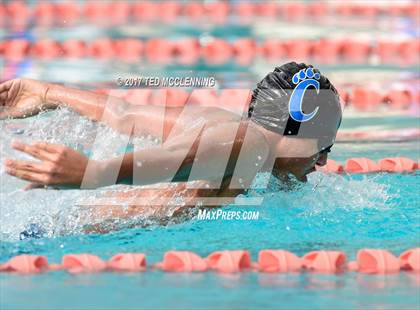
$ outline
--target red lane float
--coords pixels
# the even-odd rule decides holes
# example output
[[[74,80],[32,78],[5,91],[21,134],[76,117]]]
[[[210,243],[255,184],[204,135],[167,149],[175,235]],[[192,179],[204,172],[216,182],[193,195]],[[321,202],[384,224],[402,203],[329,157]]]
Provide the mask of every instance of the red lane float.
[[[165,253],[163,262],[155,264],[155,267],[164,271],[177,272],[202,272],[208,270],[208,265],[205,259],[202,258],[198,255],[192,252],[186,251],[170,251]]]
[[[156,20],[157,18],[158,13],[159,9],[156,4],[156,3],[149,1],[143,1],[139,2],[134,3],[132,8],[134,17],[137,22],[151,22]]]
[[[132,39],[121,39],[114,41],[115,53],[115,54],[119,59],[123,59],[129,62],[135,62],[140,60],[141,58],[143,50],[144,47],[142,42],[138,40]]]
[[[163,21],[167,23],[171,23],[175,22],[175,21],[179,15],[181,8],[181,4],[177,1],[165,1],[159,4],[158,17]]]
[[[89,45],[88,50],[88,54],[96,58],[101,59],[110,59],[114,57],[115,56],[114,47],[114,43],[111,39],[107,38],[99,38],[94,41]]]
[[[257,52],[257,45],[254,39],[244,38],[246,39],[239,39],[235,41],[232,45],[233,49],[234,57],[238,64],[243,65],[250,65],[256,56]]]
[[[177,60],[187,58],[187,64],[196,63],[201,58],[210,64],[222,64],[234,60],[241,65],[247,65],[261,57],[270,62],[278,62],[283,59],[298,59],[304,61],[314,60],[321,64],[330,64],[339,62],[356,63],[369,63],[373,55],[379,57],[381,63],[397,63],[401,65],[417,64],[419,60],[417,56],[420,52],[420,42],[415,39],[408,39],[404,41],[386,42],[387,48],[395,50],[392,57],[381,49],[375,47],[375,43],[362,41],[347,42],[343,40],[331,39],[310,40],[304,39],[283,41],[270,39],[258,43],[252,38],[242,38],[232,41],[215,38],[201,43],[196,38],[189,38],[177,40],[171,40],[163,38],[152,38],[148,40],[142,40],[131,38],[114,39],[108,38],[98,38],[91,42],[83,42],[90,52],[89,57],[100,57],[108,54],[107,58],[117,57],[122,60],[131,60],[133,55],[139,57],[145,55],[150,62],[165,63],[177,62]],[[367,92],[362,88],[354,90],[352,96],[354,100],[362,105],[373,105],[383,98],[372,92]],[[27,56],[38,57],[37,53],[31,54],[26,50],[15,56],[10,50],[15,43],[25,39],[15,39],[10,40],[0,41],[3,46],[1,53],[7,60],[10,56],[23,58]],[[43,48],[47,51],[52,40],[42,40],[37,42],[25,42],[30,47],[47,45]],[[53,43],[61,48],[66,45],[66,41]],[[124,46],[125,53],[121,53],[121,42],[127,42]],[[53,57],[68,56],[65,54],[54,53]],[[94,51],[104,45],[99,55]],[[383,42],[379,40],[376,45],[380,46]],[[144,52],[140,46],[146,46]]]
[[[186,65],[191,65],[197,62],[201,55],[201,50],[200,45],[198,40],[194,38],[188,38],[184,39],[178,40],[174,43],[174,51],[175,57],[179,63]]]
[[[285,47],[283,43],[279,40],[269,39],[262,43],[259,47],[259,52],[268,62],[272,62],[272,63],[276,62],[280,59],[286,58],[287,56],[287,52]]]
[[[210,269],[220,272],[225,273],[231,273],[249,270],[252,268],[251,259],[250,255],[248,251],[238,250],[233,251],[221,251],[215,252],[209,255],[206,259]]]
[[[290,252],[283,250],[263,250],[259,252],[258,259],[258,270],[261,272],[268,272],[272,273],[277,272],[299,272],[303,265],[302,259]]]
[[[107,263],[107,269],[115,271],[121,271],[138,272],[146,270],[146,259],[144,254],[140,253],[119,253],[111,258]]]
[[[414,248],[416,249],[411,249],[404,252],[399,256],[400,266],[402,270],[420,272],[420,248]]]
[[[372,160],[368,158],[362,158],[351,158],[347,160],[345,164],[344,169],[345,172],[354,173],[369,173],[381,171],[379,169],[379,165]]]
[[[209,106],[217,106],[241,113],[243,110],[244,94],[250,91],[246,89],[228,89],[222,90],[218,93],[214,90],[195,89],[193,92],[194,104]],[[373,140],[377,140],[402,137],[409,139],[415,139],[419,134],[418,129],[401,129],[399,130],[384,130],[372,132],[361,131],[357,132],[341,131],[337,134],[340,140],[352,140],[356,139]],[[411,99],[400,104],[397,104],[397,101],[390,103],[388,99],[395,91],[391,90],[389,92],[381,95],[381,104],[369,104],[367,100],[365,104],[361,104],[362,99],[356,104],[352,100],[347,98],[347,92],[339,91],[341,99],[343,100],[345,105],[354,107],[358,110],[365,111],[376,111],[373,107],[378,108],[382,106],[400,111],[406,110],[412,105],[417,103]],[[134,103],[134,101],[127,99],[138,96],[134,93],[145,90],[133,89],[127,89],[118,93],[114,92],[113,95]],[[80,46],[80,41],[72,41],[70,45],[64,48],[64,53],[83,53],[83,46]],[[190,93],[185,90],[179,88],[179,94],[184,93],[183,97],[188,97]],[[412,98],[416,95],[408,90],[401,91],[408,94],[408,97]],[[150,100],[148,101],[142,100],[141,104],[153,104]],[[16,49],[19,50],[25,48],[24,46],[17,46]],[[228,100],[226,100],[226,93],[230,94]],[[172,105],[171,100],[166,103]],[[363,90],[363,92],[369,92],[369,90]],[[249,105],[249,99],[245,102]],[[142,49],[139,45],[138,49]],[[187,58],[191,56],[184,56]],[[360,94],[360,87],[358,91]],[[192,103],[190,100],[188,103]],[[178,106],[176,103],[174,106]]]
[[[31,17],[32,13],[30,9],[24,2],[18,1],[13,1],[6,5],[5,7],[7,19],[10,21],[11,26],[14,30],[19,31],[23,30],[29,22],[29,21]]]
[[[364,88],[360,87],[355,87],[357,88],[354,88],[351,95],[350,96],[350,100],[355,108],[363,110],[375,110],[380,105],[382,101],[382,97],[378,92]]]
[[[159,64],[164,63],[169,63],[173,58],[175,51],[175,46],[173,42],[165,39],[156,38],[148,40],[145,44],[145,55],[147,56],[148,60]]]
[[[55,19],[55,12],[56,8],[52,3],[44,2],[40,2],[35,5],[34,10],[33,12],[36,18],[38,24],[45,26],[49,26],[53,24]]]
[[[98,272],[105,271],[107,266],[105,262],[98,257],[94,255],[86,254],[71,254],[65,255],[62,259],[61,268],[67,270],[71,273],[85,273]]]
[[[58,57],[62,55],[63,53],[60,45],[56,42],[52,40],[48,39],[44,39],[36,42],[31,46],[30,53],[31,55],[39,58],[45,60],[50,60]]]
[[[420,138],[420,128],[403,128],[399,129],[393,129],[373,130],[369,131],[365,130],[348,130],[344,129],[338,131],[337,136],[337,141],[343,142],[344,141],[350,142],[355,141],[402,141],[400,140],[409,141],[414,141]],[[396,111],[401,111],[400,109]]]
[[[319,171],[326,172],[335,173],[339,173],[344,172],[344,170],[343,165],[333,160],[329,159],[328,158],[326,165],[321,167],[317,166],[317,170]]]
[[[75,24],[79,18],[81,10],[78,5],[74,2],[66,1],[68,2],[65,2],[55,3],[55,11],[59,25],[64,26],[71,26]]]
[[[120,25],[124,24],[126,20],[130,17],[130,11],[131,7],[130,4],[124,1],[116,1],[109,4],[108,14],[110,14],[105,18],[110,18],[112,26],[113,25]]]
[[[186,2],[184,8],[184,12],[185,16],[189,18],[192,22],[196,22],[200,20],[202,20],[206,13],[205,12],[205,8],[203,3],[199,2]]]
[[[87,47],[84,41],[72,39],[66,41],[61,44],[64,56],[70,58],[82,58],[87,56]]]
[[[379,166],[381,171],[392,172],[402,173],[405,172],[410,172],[415,171],[418,167],[417,168],[417,163],[412,160],[408,158],[398,157],[394,158],[385,158],[380,160],[379,162]]]
[[[230,8],[229,4],[225,2],[219,1],[214,1],[205,4],[206,14],[210,21],[216,24],[225,24],[229,14]]]
[[[254,272],[282,273],[291,272],[305,272],[328,273],[357,272],[369,274],[383,274],[394,273],[402,271],[420,273],[420,248],[413,248],[402,253],[398,258],[388,251],[379,249],[362,249],[358,251],[356,261],[346,263],[347,258],[346,254],[340,251],[313,251],[306,254],[301,258],[292,253],[285,250],[268,249],[259,251],[257,262],[252,262],[249,252],[244,250],[237,250],[217,251],[204,258],[190,251],[169,251],[165,253],[163,261],[147,267],[145,254],[141,253],[120,253],[105,261],[94,255],[88,254],[71,254],[63,256],[61,264],[49,264],[46,257],[33,255],[21,255],[13,257],[4,264],[0,264],[0,272],[23,273],[37,273],[49,271],[65,270],[71,273],[122,272],[143,272],[149,270],[160,270],[168,272],[197,272],[214,271],[223,273]]]
[[[220,39],[214,39],[203,46],[202,53],[203,56],[209,64],[222,64],[228,62],[232,58],[233,54],[233,48],[227,41]]]
[[[7,59],[14,61],[23,59],[28,54],[30,49],[30,42],[24,39],[14,39],[16,40],[4,41],[2,43],[2,55]]]
[[[379,172],[402,173],[410,173],[415,171],[419,168],[418,163],[408,158],[402,157],[396,157],[392,158],[388,158],[380,159],[378,163],[368,158],[351,158],[346,161],[345,165],[341,165],[341,164],[333,160],[328,159],[326,165],[322,167],[317,166],[317,170],[322,172],[335,173],[340,173],[344,172],[349,173],[374,173]]]
[[[411,102],[415,100],[414,99],[412,95],[409,91],[405,90],[390,90],[384,99],[384,101],[390,105],[394,108],[399,109],[404,109],[410,106]]]
[[[400,271],[400,260],[391,253],[389,251],[377,249],[364,249],[357,252],[357,261],[349,263],[348,269],[352,271],[357,271],[362,273],[375,274],[380,274],[395,273]]]
[[[314,251],[304,255],[302,259],[303,259],[303,267],[309,270],[318,272],[329,273],[336,273],[344,271],[346,261],[347,259],[345,253],[337,251]]]
[[[39,273],[48,270],[48,262],[47,258],[43,256],[31,255],[20,255],[12,258],[6,263],[0,266],[0,271],[6,272],[27,273]]]

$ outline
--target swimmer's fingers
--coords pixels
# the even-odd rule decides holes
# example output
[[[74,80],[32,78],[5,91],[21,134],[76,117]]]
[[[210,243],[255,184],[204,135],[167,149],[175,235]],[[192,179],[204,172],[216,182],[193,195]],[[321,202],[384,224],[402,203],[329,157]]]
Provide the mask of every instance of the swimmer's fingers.
[[[28,154],[38,159],[43,160],[53,161],[57,161],[59,158],[58,148],[52,148],[51,150],[50,146],[46,146],[47,143],[41,142],[36,143],[32,145],[29,145],[18,141],[14,141],[12,145],[13,148],[17,150]]]
[[[51,177],[47,174],[32,172],[25,170],[20,170],[12,168],[6,168],[6,173],[9,173],[8,174],[27,181],[34,182],[32,183],[44,184],[46,185],[51,183]]]
[[[5,105],[6,100],[8,96],[8,93],[6,92],[0,92],[0,105]]]
[[[45,164],[38,163],[29,161],[17,160],[11,160],[9,159],[4,162],[6,168],[22,170],[24,170],[32,172],[43,172],[47,169],[44,166]]]
[[[52,154],[60,154],[64,152],[67,148],[66,146],[57,144],[53,144],[45,142],[38,142],[34,144],[34,146],[41,150],[45,151]]]
[[[44,188],[45,188],[45,186],[41,184],[35,183],[29,183],[28,185],[24,187],[24,189],[25,191],[33,189]]]
[[[11,88],[14,82],[14,80],[11,80],[4,82],[0,84],[0,105],[4,105],[8,96],[8,92]]]
[[[13,107],[1,107],[1,104],[0,106],[0,120],[2,120],[10,118],[21,118],[23,113],[22,111]]]
[[[3,119],[10,117],[12,117],[10,111],[7,111],[5,106],[6,106],[7,99],[9,98],[9,92],[8,92],[12,84],[12,81],[7,81],[5,82],[0,84],[0,120]]]
[[[5,107],[10,106],[13,101],[12,99],[16,97],[19,92],[21,85],[21,83],[16,80],[10,80],[0,84],[0,105],[1,107]],[[7,111],[1,111],[2,117],[12,116],[14,116],[10,114],[14,111],[13,110],[6,114]]]
[[[14,82],[14,80],[9,80],[7,81],[6,81],[2,83],[0,83],[0,93],[5,92],[3,91],[8,91],[11,87]]]

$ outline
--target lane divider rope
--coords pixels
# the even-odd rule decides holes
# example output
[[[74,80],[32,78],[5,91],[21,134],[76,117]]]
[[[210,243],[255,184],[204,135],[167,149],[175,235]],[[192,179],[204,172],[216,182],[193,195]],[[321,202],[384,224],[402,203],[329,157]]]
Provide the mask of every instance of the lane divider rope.
[[[358,158],[351,158],[347,159],[344,165],[334,160],[328,159],[326,165],[322,167],[316,166],[317,170],[322,172],[335,173],[349,173],[353,174],[362,173],[377,173],[381,172],[394,173],[409,173],[414,172],[419,169],[420,165],[420,160],[417,162],[411,159],[403,157],[393,157],[380,159],[377,163],[371,159],[363,157]]]
[[[139,1],[135,2],[123,1],[111,1],[107,2],[95,1],[86,1],[84,5],[80,3],[69,1],[58,3],[50,3],[42,1],[32,6],[22,1],[12,1],[8,4],[0,5],[0,24],[7,25],[12,27],[29,25],[32,21],[35,25],[48,26],[57,25],[70,26],[79,22],[103,25],[120,25],[138,22],[146,23],[155,22],[161,22],[170,24],[188,21],[193,22],[224,24],[234,22],[237,16],[237,22],[242,23],[252,22],[258,17],[281,19],[291,22],[311,20],[309,21],[323,23],[326,17],[334,17],[336,23],[346,18],[356,18],[360,20],[374,21],[384,17],[398,18],[403,16],[418,20],[418,5],[415,1],[406,3],[378,4],[371,2],[367,4],[353,3],[346,1],[341,2],[313,1],[307,3],[300,1],[277,2],[265,1],[258,2],[244,1],[234,4],[223,1],[201,2],[190,2],[182,3],[178,1]]]
[[[146,88],[125,88],[126,89],[99,89],[93,90],[99,93],[108,94],[121,98],[130,103],[135,104],[141,103],[147,105],[165,105],[173,107],[181,107],[187,104],[194,104],[206,106],[216,106],[226,108],[238,112],[242,112],[244,99],[248,105],[251,98],[251,90],[243,89],[222,89],[218,91],[214,89],[194,89],[193,92],[179,88],[172,88],[162,89],[155,91]],[[361,111],[375,111],[382,107],[393,110],[406,110],[413,106],[420,104],[420,90],[416,90],[407,88],[403,89],[392,89],[382,92],[361,87],[355,87],[351,89],[338,89],[343,107],[350,106]],[[135,82],[133,79],[122,79],[122,83],[128,83],[128,87]],[[144,87],[144,85],[139,85],[139,87]]]
[[[201,42],[196,38],[188,38],[173,40],[162,38],[152,38],[145,40],[130,38],[112,39],[105,36],[91,41],[72,39],[60,42],[49,39],[42,39],[33,41],[23,38],[18,38],[0,41],[0,55],[6,59],[17,60],[27,57],[32,57],[47,60],[59,58],[79,58],[92,57],[103,60],[119,59],[128,62],[137,62],[144,58],[149,62],[159,64],[175,64],[191,65],[203,60],[210,65],[220,65],[233,61],[240,65],[249,65],[260,57],[269,62],[276,63],[283,59],[302,59],[313,60],[321,64],[339,64],[347,63],[354,64],[379,63],[405,66],[419,63],[420,41],[416,39],[390,40],[323,39],[315,40],[302,39],[288,40],[269,39],[259,42],[252,38],[241,38],[233,40],[227,40],[215,38],[207,42]]]
[[[378,249],[362,249],[357,252],[356,260],[348,263],[346,254],[341,251],[334,251],[320,250],[310,252],[300,257],[286,250],[266,249],[259,252],[257,262],[252,262],[250,252],[243,250],[235,250],[217,251],[204,258],[195,253],[188,251],[169,251],[164,254],[163,261],[147,266],[146,257],[143,253],[120,253],[105,261],[97,256],[89,254],[68,254],[63,256],[60,264],[50,264],[45,256],[33,255],[21,255],[13,257],[7,262],[0,265],[0,272],[6,272],[22,274],[46,272],[50,271],[65,270],[71,273],[89,273],[113,271],[118,272],[141,272],[155,270],[159,270],[167,272],[200,272],[213,271],[223,273],[233,273],[250,271],[271,273],[302,272],[335,273],[356,272],[368,274],[382,274],[395,273],[403,271],[420,273],[420,248],[413,248],[404,252],[398,257],[386,250]]]

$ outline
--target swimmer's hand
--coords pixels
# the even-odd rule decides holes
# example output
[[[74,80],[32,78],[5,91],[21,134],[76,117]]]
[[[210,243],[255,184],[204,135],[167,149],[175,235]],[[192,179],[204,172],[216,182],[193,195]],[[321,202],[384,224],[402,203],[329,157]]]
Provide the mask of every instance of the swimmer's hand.
[[[50,84],[29,79],[13,79],[0,84],[0,119],[4,119],[9,117],[14,118],[22,118],[34,115],[45,109],[56,108],[55,103],[47,102],[46,98]]]
[[[40,142],[30,145],[15,141],[11,146],[15,149],[30,155],[40,161],[34,161],[16,160],[8,159],[4,161],[6,173],[32,183],[26,189],[36,188],[42,186],[55,186],[60,185],[68,187],[76,187],[80,188],[84,177],[86,168],[89,160],[86,156],[72,149],[65,146]],[[98,171],[102,165],[98,162],[91,159],[89,165],[97,165]]]

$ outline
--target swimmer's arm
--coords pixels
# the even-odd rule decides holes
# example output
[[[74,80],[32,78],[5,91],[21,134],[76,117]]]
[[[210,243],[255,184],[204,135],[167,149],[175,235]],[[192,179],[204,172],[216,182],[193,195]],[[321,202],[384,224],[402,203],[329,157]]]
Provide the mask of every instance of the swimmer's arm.
[[[142,105],[142,102],[138,102],[134,105],[120,98],[108,95],[66,87],[61,85],[48,83],[29,79],[15,79],[0,83],[0,119],[11,118],[23,118],[35,115],[40,112],[47,109],[54,109],[58,107],[68,107],[78,113],[95,121],[100,121],[108,125],[118,131],[125,134],[150,134],[154,136],[161,136],[169,133],[174,125],[183,108],[174,107],[168,108],[162,106]],[[177,124],[175,132],[182,130],[182,124]]]
[[[70,108],[76,112],[93,120],[97,121],[101,121],[106,105],[109,103],[123,104],[127,105],[127,102],[122,99],[104,94],[97,93],[89,91],[71,88],[56,84],[48,84],[45,97],[47,102],[56,107],[61,106],[65,106]]]
[[[150,134],[154,136],[160,136],[166,133],[161,131],[163,123],[174,123],[182,109],[176,108],[165,109],[165,107],[160,106],[142,105],[140,102],[134,105],[120,98],[104,94],[64,87],[60,85],[51,84],[46,94],[46,100],[56,106],[65,106],[70,108],[76,112],[95,121],[100,121],[123,134],[131,135],[133,133],[137,135],[145,135]],[[182,128],[179,123],[173,131],[176,132]],[[167,130],[173,127],[166,127]]]
[[[172,141],[160,147],[149,148],[132,153],[127,153],[122,157],[118,157],[105,162],[104,167],[104,171],[115,171],[119,169],[118,182],[126,184],[146,185],[155,183],[173,181],[177,182],[182,181],[186,181],[191,170],[193,163],[202,169],[197,169],[194,174],[194,179],[189,177],[188,181],[199,180],[217,180],[221,178],[219,171],[220,160],[232,152],[232,141],[226,138],[226,132],[222,127],[214,130],[206,137],[211,141],[200,145],[200,155],[198,159],[194,157],[195,152],[194,148],[198,148],[198,143],[191,146],[191,137],[185,136]],[[242,151],[244,160],[249,162],[250,165],[255,165],[257,159],[261,161],[257,164],[262,164],[268,156],[268,146],[264,138],[257,132],[251,132],[250,129],[248,143],[244,145]],[[135,173],[133,168],[133,164],[137,159],[139,161],[135,164]],[[133,181],[133,172],[137,176]],[[235,153],[241,150],[233,150]],[[233,173],[233,171],[227,171],[227,173]]]

